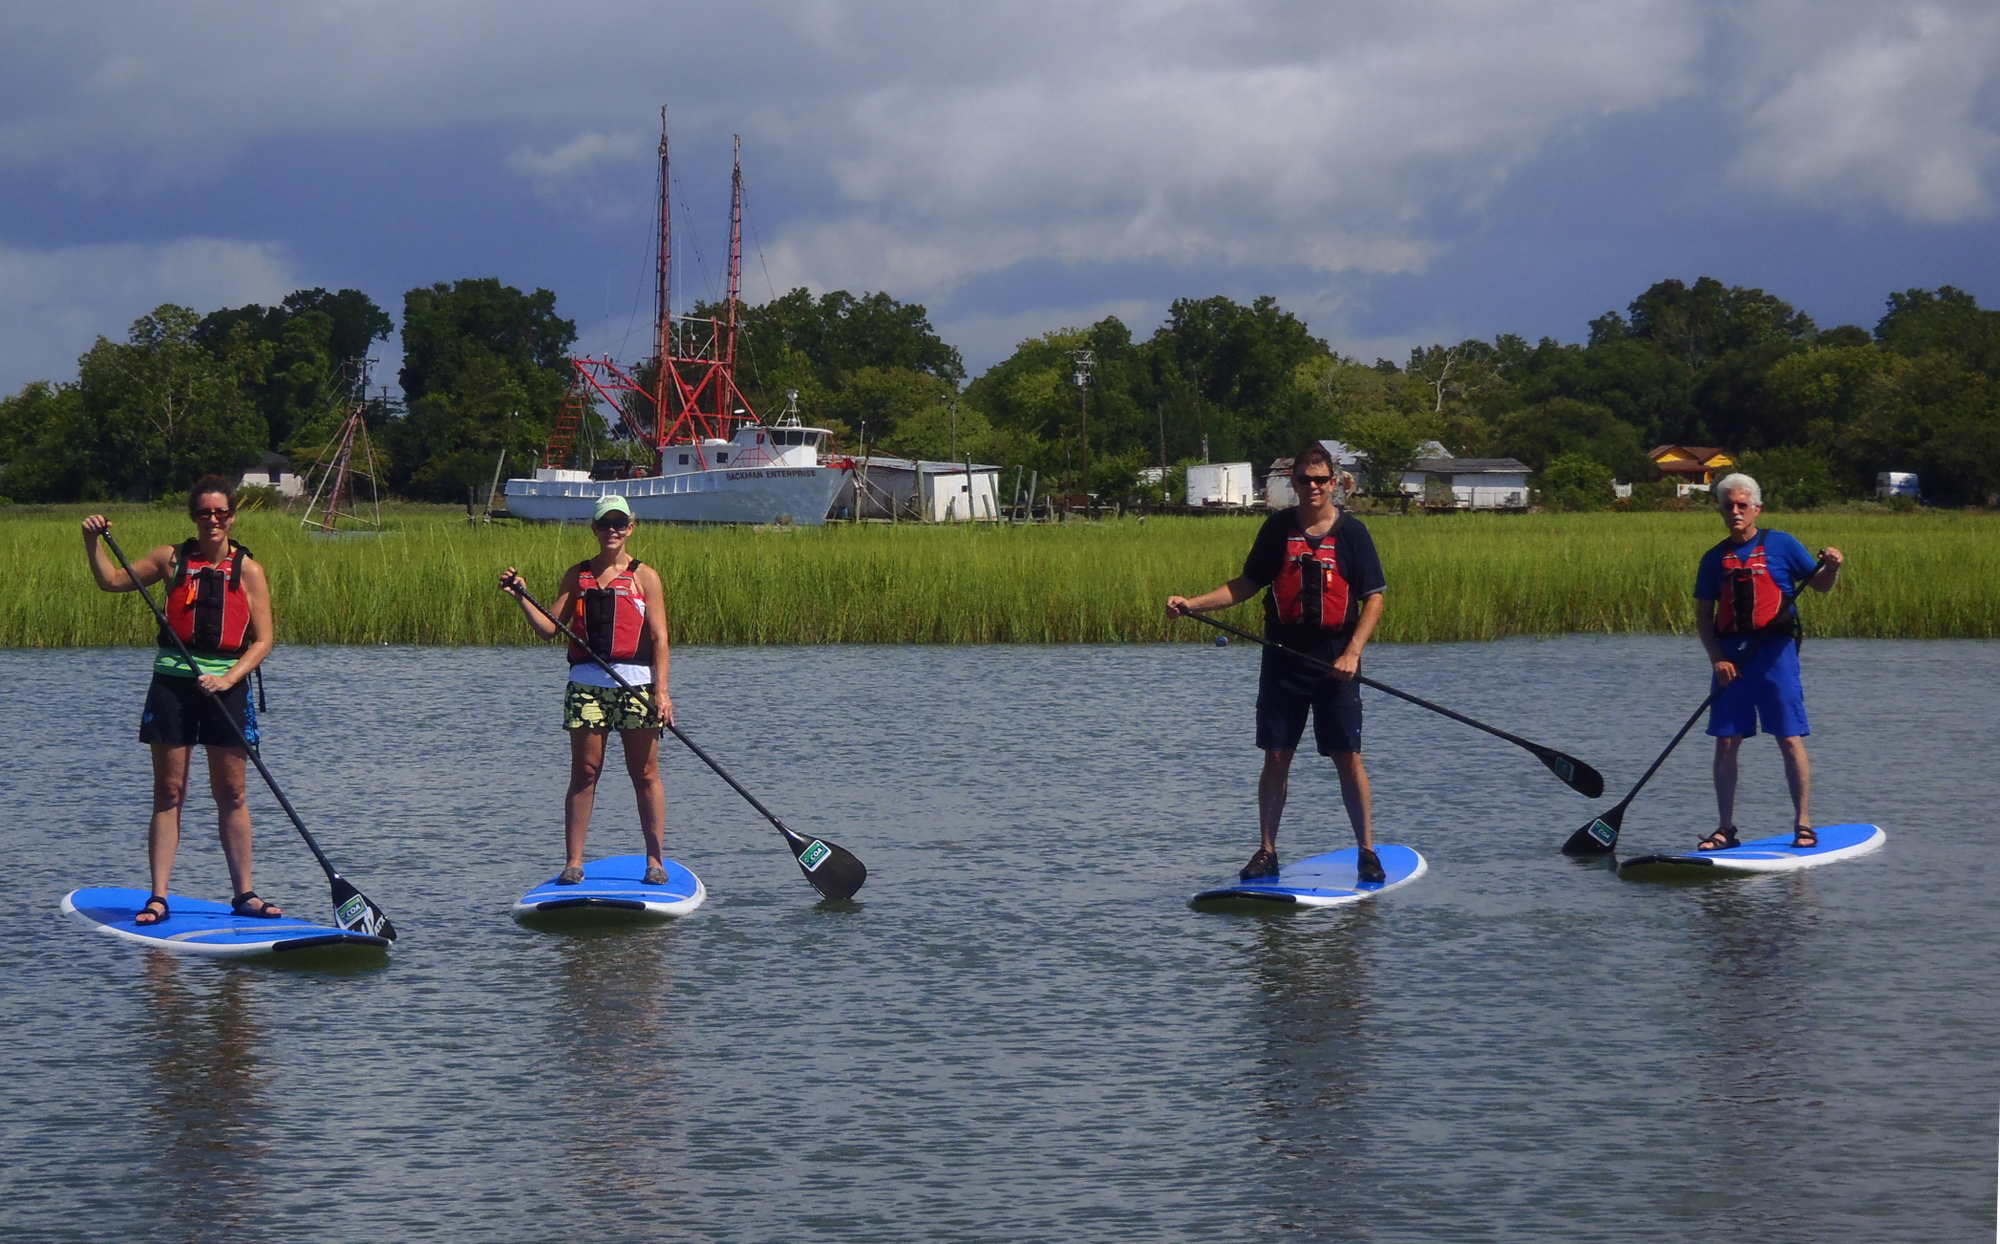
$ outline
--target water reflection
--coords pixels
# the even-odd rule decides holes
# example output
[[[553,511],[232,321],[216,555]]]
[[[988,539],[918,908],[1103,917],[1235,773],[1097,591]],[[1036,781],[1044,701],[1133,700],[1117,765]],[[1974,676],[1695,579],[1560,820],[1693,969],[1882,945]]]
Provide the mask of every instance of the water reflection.
[[[270,1149],[262,1140],[268,1118],[268,1073],[262,1066],[265,1035],[251,1005],[253,971],[231,965],[220,970],[157,951],[146,951],[142,984],[148,1026],[147,1062],[156,1083],[154,1095],[134,1123],[153,1136],[151,1146],[166,1202],[157,1215],[167,1223],[211,1226],[224,1236],[255,1223],[262,1184],[259,1161]]]
[[[1241,963],[1256,995],[1251,1004],[1265,1047],[1255,1059],[1254,1091],[1259,1115],[1278,1135],[1259,1135],[1283,1157],[1319,1164],[1315,1179],[1340,1180],[1350,1174],[1364,1131],[1360,1121],[1376,1075],[1373,1050],[1376,1009],[1368,964],[1381,917],[1373,902],[1362,902],[1331,912],[1275,913],[1253,917],[1258,926]]]
[[[554,934],[559,968],[557,1003],[549,1013],[556,1059],[553,1074],[574,1098],[577,1125],[566,1129],[561,1149],[570,1175],[563,1182],[581,1198],[603,1198],[629,1206],[662,1199],[661,1136],[676,1132],[683,1082],[675,1060],[669,1006],[676,925],[586,928]]]
[[[1709,883],[1692,889],[1694,946],[1688,960],[1701,969],[1691,984],[1695,1002],[1689,1013],[1697,1044],[1690,1057],[1698,1082],[1726,1087],[1724,1092],[1703,1092],[1701,1100],[1742,1106],[1783,1101],[1795,1093],[1801,1082],[1800,1070],[1811,1061],[1818,1018],[1804,983],[1822,912],[1813,876],[1803,871],[1767,877]],[[1731,1110],[1725,1126],[1760,1131],[1757,1111]]]

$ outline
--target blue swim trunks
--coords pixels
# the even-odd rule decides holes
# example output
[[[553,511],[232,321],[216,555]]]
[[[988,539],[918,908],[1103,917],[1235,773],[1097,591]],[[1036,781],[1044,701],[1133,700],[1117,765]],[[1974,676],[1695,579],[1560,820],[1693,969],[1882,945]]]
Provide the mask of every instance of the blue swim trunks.
[[[1788,639],[1766,643],[1746,660],[1738,659],[1739,676],[1727,687],[1720,690],[1711,707],[1707,734],[1713,737],[1753,736],[1761,730],[1778,738],[1810,735],[1803,693],[1797,644]],[[1734,652],[1744,645],[1725,643],[1725,652]]]

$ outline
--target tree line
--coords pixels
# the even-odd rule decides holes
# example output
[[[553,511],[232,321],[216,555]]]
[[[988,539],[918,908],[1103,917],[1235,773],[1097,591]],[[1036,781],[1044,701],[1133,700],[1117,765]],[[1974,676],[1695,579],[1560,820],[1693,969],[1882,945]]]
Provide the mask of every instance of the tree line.
[[[935,333],[924,307],[880,293],[794,291],[743,310],[737,379],[754,409],[770,419],[795,399],[806,422],[834,429],[837,450],[992,463],[1038,473],[1044,487],[1138,500],[1162,487],[1140,473],[1204,460],[1267,463],[1316,438],[1339,439],[1368,457],[1372,487],[1390,489],[1423,443],[1437,441],[1458,457],[1515,457],[1537,471],[1545,501],[1578,506],[1609,504],[1610,480],[1650,481],[1649,447],[1664,443],[1722,447],[1760,476],[1772,504],[1796,508],[1866,494],[1879,470],[1917,471],[1928,499],[1947,504],[2000,504],[2000,315],[1953,286],[1891,293],[1876,325],[1823,328],[1774,294],[1704,278],[1658,281],[1624,308],[1591,320],[1583,343],[1503,335],[1414,348],[1404,361],[1344,357],[1274,299],[1176,299],[1161,326],[1141,341],[1117,318],[1045,332],[969,382],[959,353]],[[511,475],[536,462],[567,387],[576,326],[558,315],[555,296],[483,277],[413,289],[404,296],[399,390],[361,388],[362,363],[395,324],[358,290],[299,290],[275,307],[253,305],[206,312],[165,304],[133,324],[122,343],[101,338],[79,360],[75,380],[33,382],[0,402],[0,497],[39,502],[168,496],[200,473],[282,452],[301,470],[321,452],[355,404],[363,405],[384,480],[395,495],[457,502],[488,483],[503,453]],[[595,428],[584,449],[600,459],[644,457],[616,428]]]

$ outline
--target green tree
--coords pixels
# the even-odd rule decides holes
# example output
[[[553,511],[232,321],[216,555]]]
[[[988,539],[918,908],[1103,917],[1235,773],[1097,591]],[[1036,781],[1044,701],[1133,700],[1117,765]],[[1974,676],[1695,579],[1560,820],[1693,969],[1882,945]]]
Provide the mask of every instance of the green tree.
[[[238,364],[267,425],[271,448],[284,448],[303,428],[330,408],[341,408],[357,394],[369,350],[393,331],[393,320],[365,294],[349,288],[334,292],[316,288],[292,292],[276,308],[254,304],[216,310],[203,317],[195,333],[196,340],[219,358],[260,356],[263,367],[256,374]]]
[[[1371,494],[1388,494],[1400,491],[1403,476],[1416,456],[1422,438],[1416,425],[1408,418],[1389,411],[1372,411],[1357,415],[1348,420],[1342,432],[1342,439],[1361,459],[1361,488]]]
[[[2000,312],[1981,310],[1973,296],[1948,284],[1934,291],[1912,289],[1888,296],[1888,309],[1875,328],[1875,337],[1884,348],[1909,358],[1933,350],[1954,356],[1965,366],[1991,377],[2000,377]]]
[[[392,487],[413,496],[454,502],[486,486],[502,449],[515,461],[529,461],[539,454],[570,378],[567,357],[576,337],[574,324],[555,315],[555,295],[540,288],[530,295],[489,277],[410,290],[405,296],[401,379],[409,413],[384,430],[393,462]]]
[[[19,393],[0,402],[0,496],[27,502],[66,502],[102,495],[103,485],[93,473],[92,432],[84,418],[80,394],[76,386],[37,381],[25,386]]]
[[[842,289],[815,296],[802,287],[767,303],[739,308],[738,382],[755,409],[766,416],[783,407],[785,390],[794,389],[823,401],[840,392],[852,376],[865,369],[895,369],[915,372],[955,386],[966,377],[960,354],[937,335],[922,304],[900,302],[884,292],[866,293],[858,297]],[[694,317],[720,319],[725,309],[721,303],[706,302],[695,305]]]
[[[261,374],[261,353],[239,341],[220,358],[195,340],[200,319],[188,308],[164,303],[132,325],[127,344],[99,340],[79,361],[79,398],[86,427],[94,429],[92,477],[115,494],[149,497],[182,489],[203,473],[234,471],[255,462],[268,443],[267,428],[243,380]]]
[[[1554,458],[1540,474],[1535,493],[1540,505],[1553,510],[1584,511],[1608,509],[1615,500],[1612,488],[1613,480],[1611,472],[1605,465],[1582,453],[1565,453]]]
[[[1496,440],[1502,451],[1540,472],[1561,455],[1584,456],[1604,466],[1613,476],[1631,480],[1650,474],[1650,460],[1635,428],[1615,416],[1607,407],[1568,398],[1552,398],[1507,414],[1496,429]]]
[[[1795,445],[1777,447],[1744,455],[1740,461],[1740,468],[1759,482],[1766,507],[1792,511],[1822,506],[1838,500],[1841,491],[1830,465],[1822,454],[1808,447]]]

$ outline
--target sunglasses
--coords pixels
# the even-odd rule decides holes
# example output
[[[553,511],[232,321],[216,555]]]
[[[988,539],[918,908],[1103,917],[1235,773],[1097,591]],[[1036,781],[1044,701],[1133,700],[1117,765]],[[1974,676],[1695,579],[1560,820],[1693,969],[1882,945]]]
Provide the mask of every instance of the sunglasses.
[[[594,526],[607,530],[624,530],[631,526],[631,520],[629,516],[608,516],[594,521]]]
[[[1294,481],[1297,487],[1317,489],[1331,487],[1333,477],[1324,475],[1304,475],[1294,477]]]
[[[207,508],[190,511],[194,518],[218,520],[225,519],[233,515],[233,509],[223,508]]]

